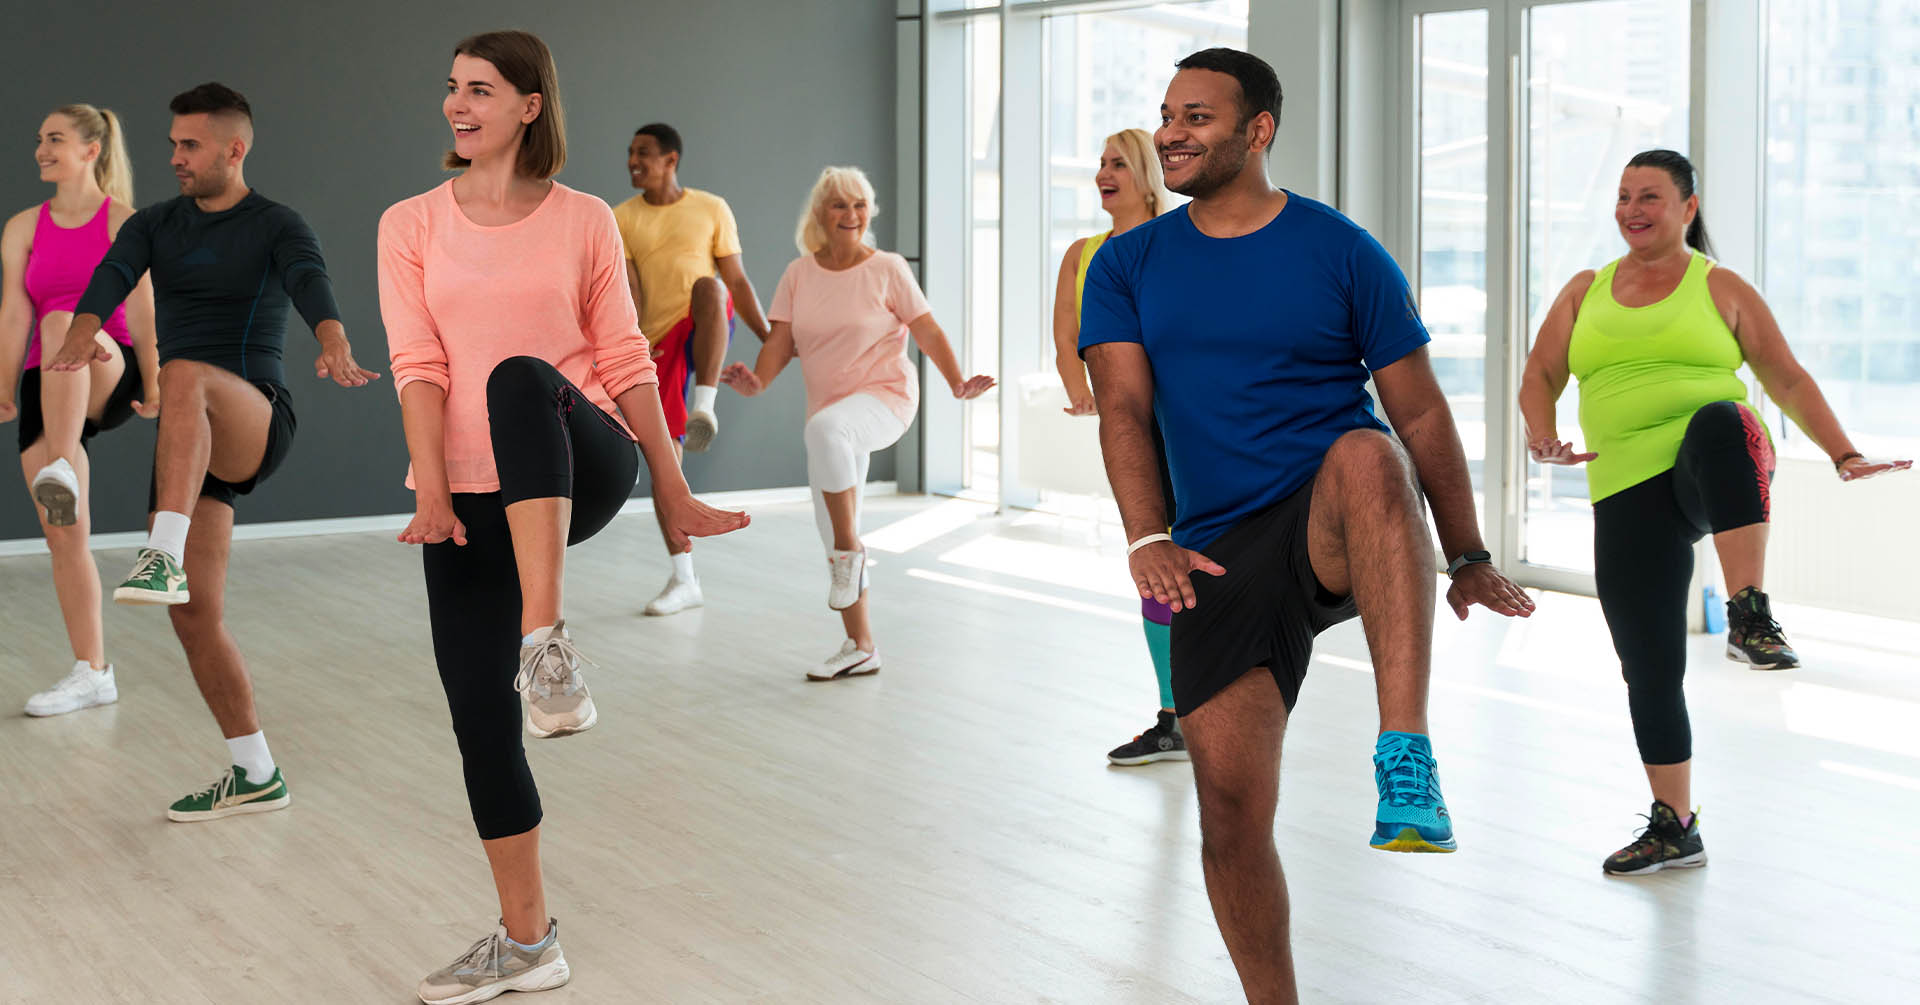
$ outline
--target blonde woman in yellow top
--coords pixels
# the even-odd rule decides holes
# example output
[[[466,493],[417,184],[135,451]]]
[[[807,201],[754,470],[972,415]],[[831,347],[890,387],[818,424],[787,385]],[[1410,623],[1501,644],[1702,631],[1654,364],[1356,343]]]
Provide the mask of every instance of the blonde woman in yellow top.
[[[1085,366],[1078,353],[1081,296],[1090,264],[1101,245],[1110,237],[1133,228],[1171,209],[1172,196],[1165,186],[1150,134],[1138,128],[1124,130],[1107,137],[1095,181],[1101,196],[1101,205],[1112,221],[1111,230],[1075,241],[1067,250],[1060,265],[1054,303],[1053,328],[1057,369],[1069,396],[1069,415],[1090,416],[1098,413]],[[1155,725],[1109,753],[1110,762],[1117,765],[1139,765],[1167,759],[1188,760],[1185,742],[1176,719],[1170,679],[1169,635],[1172,611],[1149,597],[1142,601],[1143,626],[1159,685],[1160,706]],[[1161,448],[1162,485],[1169,486],[1165,506],[1170,521],[1175,508]]]

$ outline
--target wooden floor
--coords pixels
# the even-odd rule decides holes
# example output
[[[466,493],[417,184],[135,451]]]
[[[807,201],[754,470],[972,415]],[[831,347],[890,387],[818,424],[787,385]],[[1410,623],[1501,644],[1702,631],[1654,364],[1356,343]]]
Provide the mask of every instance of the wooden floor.
[[[1101,755],[1149,723],[1155,695],[1116,540],[1083,521],[996,518],[967,503],[884,497],[869,504],[884,672],[873,679],[809,686],[801,673],[839,643],[810,514],[801,506],[763,507],[748,531],[698,549],[710,608],[663,621],[637,614],[665,574],[651,517],[630,514],[570,558],[569,622],[588,656],[601,724],[578,739],[529,742],[545,802],[548,890],[576,978],[542,1003],[1174,1003],[1236,1001],[1238,989],[1201,885],[1194,797],[1186,764],[1110,769]],[[1742,670],[1697,637],[1690,689],[1710,868],[1634,881],[1602,878],[1601,857],[1631,838],[1648,801],[1626,719],[1623,689],[1593,602],[1548,594],[1532,622],[1441,621],[1432,712],[1438,756],[1462,846],[1455,856],[1398,856],[1371,851],[1373,690],[1355,625],[1326,635],[1290,732],[1278,835],[1291,883],[1302,992],[1313,1002],[1912,1002],[1920,970],[1920,665],[1907,636],[1883,648],[1796,632],[1808,669],[1776,675]],[[225,752],[159,611],[112,608],[107,624],[123,700],[52,721],[0,717],[0,1002],[410,1002],[416,982],[490,928],[495,911],[428,645],[418,556],[381,534],[240,543],[233,562],[232,627],[252,661],[266,730],[296,797],[290,811],[189,826],[166,822],[165,805],[221,771]],[[67,661],[43,557],[0,560],[0,599],[9,615],[0,700],[10,709],[59,675]],[[110,582],[132,558],[124,550],[100,555]]]

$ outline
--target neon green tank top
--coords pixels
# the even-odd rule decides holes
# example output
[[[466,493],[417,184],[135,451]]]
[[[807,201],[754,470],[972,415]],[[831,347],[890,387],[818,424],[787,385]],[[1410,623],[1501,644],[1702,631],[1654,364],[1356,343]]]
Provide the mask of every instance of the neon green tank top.
[[[1696,251],[1677,289],[1663,300],[1637,309],[1620,305],[1611,292],[1618,260],[1599,269],[1579,308],[1569,344],[1569,370],[1579,382],[1579,420],[1587,449],[1599,455],[1586,465],[1591,499],[1593,503],[1673,468],[1687,426],[1697,409],[1718,401],[1747,402],[1747,388],[1736,372],[1745,362],[1741,348],[1713,302],[1706,280],[1714,262]]]
[[[1110,231],[1088,237],[1083,243],[1077,265],[1075,292],[1075,308],[1076,320],[1080,317],[1086,280],[1090,265],[1098,249],[1110,235]]]

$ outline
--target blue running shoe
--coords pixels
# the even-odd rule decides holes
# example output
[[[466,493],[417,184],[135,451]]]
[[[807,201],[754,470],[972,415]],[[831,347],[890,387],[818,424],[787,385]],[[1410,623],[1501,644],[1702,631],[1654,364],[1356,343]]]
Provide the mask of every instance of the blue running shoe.
[[[1374,757],[1376,783],[1379,795],[1375,832],[1369,844],[1376,849],[1399,852],[1453,852],[1456,847],[1450,819],[1441,791],[1428,737],[1420,734],[1390,731],[1379,736]]]

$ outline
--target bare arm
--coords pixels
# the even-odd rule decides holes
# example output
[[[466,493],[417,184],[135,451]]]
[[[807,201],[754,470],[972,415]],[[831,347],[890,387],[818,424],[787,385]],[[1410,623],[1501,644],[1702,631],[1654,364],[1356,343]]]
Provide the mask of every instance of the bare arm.
[[[11,420],[17,410],[14,400],[16,387],[30,339],[34,337],[32,310],[24,285],[24,269],[30,248],[34,219],[32,212],[24,211],[8,220],[0,234],[0,295],[0,421]]]
[[[1554,300],[1527,356],[1527,368],[1520,376],[1520,416],[1526,427],[1527,448],[1540,463],[1576,463],[1593,460],[1594,454],[1574,454],[1572,446],[1561,442],[1559,424],[1553,409],[1571,376],[1567,364],[1567,350],[1573,343],[1573,322],[1593,282],[1593,270],[1589,269],[1572,278]]]
[[[637,316],[644,314],[643,297],[639,275],[636,264],[630,259],[623,259],[628,283]]]
[[[1459,435],[1443,391],[1433,372],[1428,349],[1424,346],[1372,374],[1388,419],[1410,455],[1420,484],[1429,502],[1443,555],[1450,562],[1467,554],[1486,550],[1480,533],[1471,478]],[[1489,563],[1472,563],[1459,569],[1445,597],[1458,618],[1465,620],[1473,603],[1505,616],[1529,617],[1536,605],[1524,592]]]
[[[1897,463],[1880,466],[1874,471],[1847,472],[1846,467],[1860,467],[1855,460],[1842,464],[1841,458],[1858,453],[1815,381],[1794,356],[1778,324],[1759,292],[1731,270],[1716,267],[1708,275],[1709,289],[1720,312],[1733,331],[1746,358],[1768,394],[1796,424],[1834,461],[1845,477],[1860,477],[1897,467]]]
[[[1433,371],[1428,349],[1424,346],[1373,374],[1389,422],[1409,451],[1422,487],[1430,503],[1443,554],[1450,560],[1468,552],[1484,550],[1465,453],[1451,411]]]
[[[731,363],[722,374],[721,381],[745,396],[755,396],[765,391],[796,355],[791,323],[784,321],[775,321],[757,357],[754,367],[750,369],[743,363]]]
[[[451,539],[461,546],[466,543],[465,528],[453,514],[450,485],[445,462],[445,389],[428,380],[416,380],[403,387],[400,393],[404,434],[410,458],[416,498],[416,513],[412,521],[396,538],[401,542],[415,544],[434,544]]]
[[[956,396],[960,396],[962,387],[967,383],[948,338],[929,312],[909,322],[909,331],[915,344],[934,365]]]
[[[720,277],[728,290],[737,314],[763,343],[769,339],[771,331],[752,284],[744,269],[741,255],[735,254],[716,260]]]
[[[1075,302],[1077,264],[1086,240],[1082,238],[1070,245],[1062,260],[1057,278],[1053,310],[1053,336],[1056,353],[1056,368],[1069,397],[1068,414],[1082,415],[1096,414],[1097,408],[1087,374],[1087,370],[1078,353],[1079,320]]]
[[[1158,460],[1151,436],[1154,386],[1151,367],[1143,346],[1135,342],[1109,342],[1090,347],[1085,357],[1097,398],[1102,404],[1099,414],[1100,442],[1111,488],[1120,509],[1128,542],[1167,533],[1168,522]],[[1190,577],[1193,570],[1219,576],[1225,571],[1205,556],[1177,546],[1169,539],[1130,549],[1129,568],[1140,596],[1154,599],[1176,612],[1192,608],[1197,600]]]

